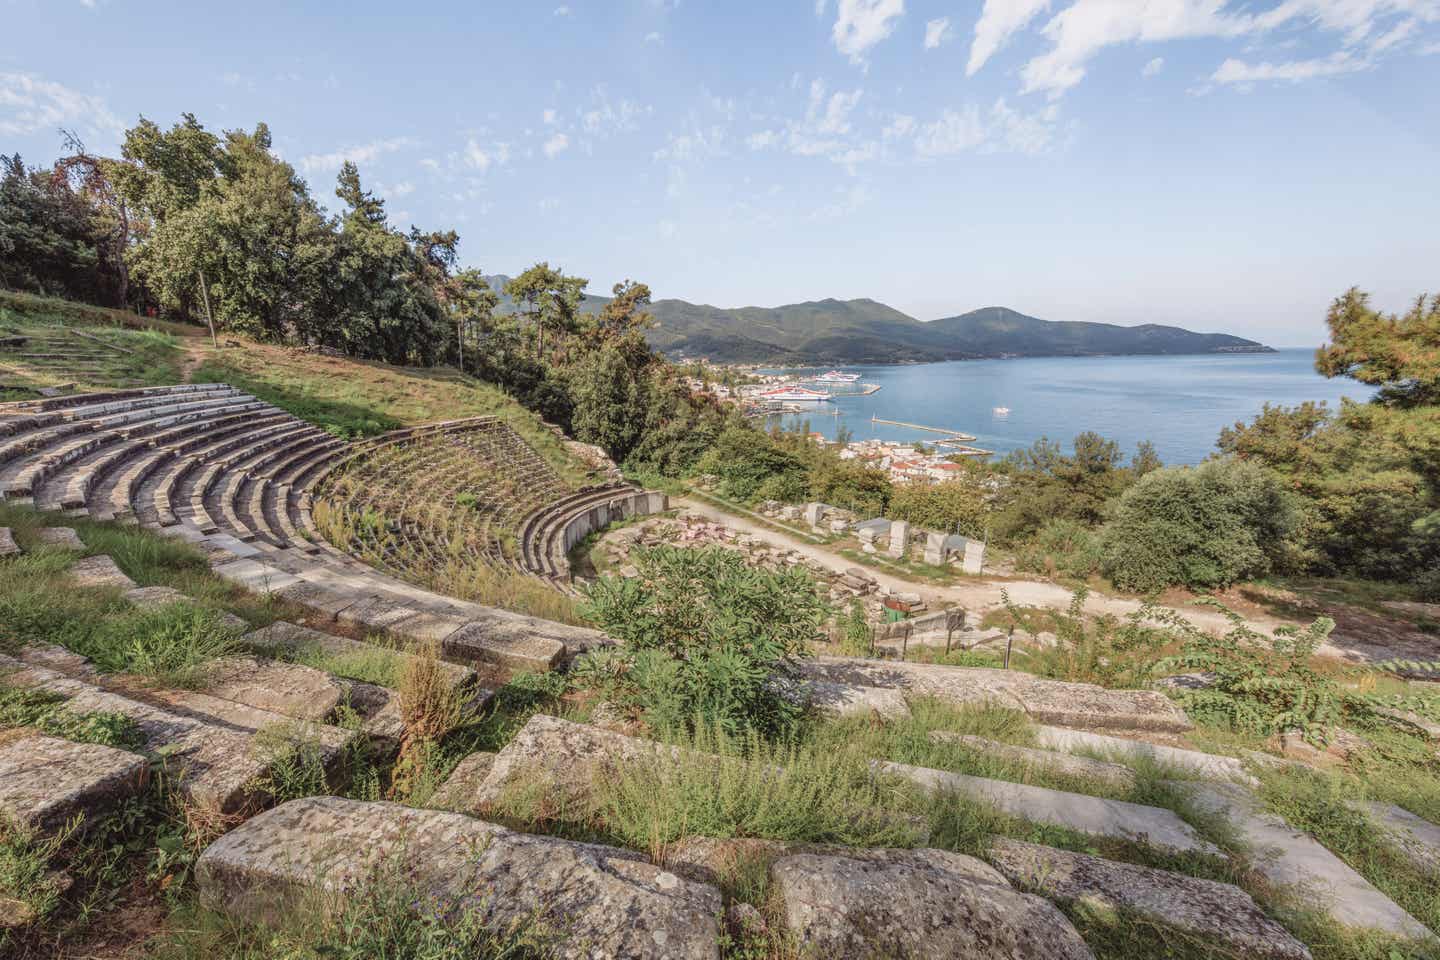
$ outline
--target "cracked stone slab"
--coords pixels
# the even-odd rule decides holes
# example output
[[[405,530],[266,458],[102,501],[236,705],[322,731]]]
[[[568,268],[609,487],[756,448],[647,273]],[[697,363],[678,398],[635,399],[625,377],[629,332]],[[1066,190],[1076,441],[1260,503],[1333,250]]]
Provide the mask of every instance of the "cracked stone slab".
[[[235,583],[254,593],[271,593],[283,590],[300,582],[298,578],[269,565],[252,559],[240,559],[212,566],[212,572],[229,582]]]
[[[111,587],[126,590],[134,589],[137,585],[124,573],[107,554],[78,559],[68,570],[69,577],[82,587]]]
[[[495,630],[495,624],[486,622],[472,622],[447,636],[442,645],[445,655],[463,661],[497,664],[514,669],[543,672],[553,669],[566,656],[566,648],[563,642],[554,638],[506,629]]]
[[[280,599],[295,603],[328,620],[335,620],[338,614],[352,605],[371,598],[371,594],[338,590],[307,581],[300,581],[275,592]]]
[[[572,960],[718,960],[722,898],[715,888],[683,879],[620,849],[519,833],[459,814],[327,797],[296,799],[256,816],[211,844],[197,861],[197,879],[203,898],[236,916],[271,922],[304,890],[344,895],[379,870],[393,869],[442,905],[472,909],[480,921],[498,926],[533,923],[559,937],[558,954]]]
[[[895,856],[879,860],[805,854],[785,857],[770,865],[771,886],[784,898],[784,922],[806,956],[842,958],[889,957],[925,960],[1094,960],[1090,950],[1062,912],[1044,898],[1014,890],[997,871],[973,857],[938,850],[894,851]]]
[[[1037,744],[1048,749],[1075,753],[1086,751],[1105,757],[1151,762],[1169,769],[1177,778],[1230,781],[1258,787],[1259,781],[1245,770],[1243,763],[1239,759],[1129,739],[1049,726],[1039,725],[1036,731]]]
[[[1025,712],[1034,722],[1078,727],[1183,732],[1193,727],[1183,711],[1163,693],[1141,690],[1111,690],[1089,684],[1049,680],[1018,671],[838,657],[819,657],[803,662],[801,671],[810,678],[851,684],[902,689],[912,696],[930,696],[953,704],[993,704]]]
[[[1223,858],[1224,852],[1199,836],[1192,827],[1171,810],[1040,787],[876,760],[871,767],[879,772],[904,778],[931,791],[951,791],[989,804],[1002,813],[1032,822],[1063,827],[1082,833],[1115,838],[1148,845],[1164,852],[1187,854],[1193,853]]]
[[[433,794],[428,805],[433,808],[476,816],[482,812],[474,801],[479,794],[480,785],[488,775],[496,756],[495,752],[477,751],[466,756]]]
[[[325,672],[302,665],[252,657],[229,657],[211,662],[208,667],[205,691],[212,696],[241,703],[296,719],[319,722],[330,716],[345,698],[348,690],[346,685]]]
[[[424,643],[431,642],[440,643],[466,625],[469,621],[462,617],[426,612],[416,612],[405,618],[389,624],[386,628],[391,633]]]
[[[872,687],[821,680],[811,680],[805,684],[812,706],[825,713],[837,716],[867,716],[876,715],[885,719],[907,719],[911,713],[903,692],[893,688]]]
[[[1125,790],[1133,788],[1137,782],[1135,770],[1123,765],[1041,749],[1036,749],[1004,743],[977,736],[966,735],[944,730],[932,730],[927,736],[934,742],[959,744],[975,752],[994,757],[1024,766],[1037,768],[1065,776],[1097,781],[1109,787]]]
[[[0,811],[26,825],[45,833],[54,833],[79,814],[88,822],[143,788],[148,774],[148,761],[134,753],[102,745],[76,743],[44,735],[34,735],[0,744]]]
[[[397,673],[403,670],[405,664],[413,660],[413,655],[406,652],[334,635],[283,621],[278,621],[266,627],[243,635],[242,641],[253,649],[272,657],[293,657],[303,651],[314,651],[337,657],[383,655],[395,658]],[[476,678],[473,669],[439,660],[438,669],[452,686],[466,686]]]
[[[1064,904],[1081,901],[1110,912],[1121,910],[1229,949],[1236,956],[1269,960],[1310,960],[1311,952],[1280,925],[1267,916],[1247,893],[1232,885],[1006,838],[992,839],[986,858],[1013,884]]]
[[[178,603],[190,602],[190,598],[175,588],[163,586],[151,586],[137,588],[125,591],[124,596],[126,600],[139,607],[148,609],[162,607]]]
[[[381,599],[367,599],[346,607],[337,614],[336,618],[339,623],[361,626],[374,630],[385,630],[397,623],[415,615],[416,611],[412,607]]]
[[[1391,936],[1431,940],[1433,933],[1312,837],[1296,830],[1277,815],[1266,810],[1258,797],[1239,785],[1178,781],[1169,782],[1203,812],[1226,818],[1251,850],[1252,866],[1272,884],[1303,896],[1306,904],[1323,911],[1338,924],[1354,928],[1378,931]]]
[[[5,557],[18,555],[22,552],[13,539],[12,530],[8,527],[0,527],[0,557]]]
[[[40,545],[56,549],[70,550],[80,552],[85,550],[86,546],[74,529],[69,527],[45,527],[36,531],[36,536]]]
[[[1365,811],[1385,833],[1393,848],[1419,872],[1432,875],[1440,872],[1440,827],[1396,805],[1372,801],[1364,804]]]

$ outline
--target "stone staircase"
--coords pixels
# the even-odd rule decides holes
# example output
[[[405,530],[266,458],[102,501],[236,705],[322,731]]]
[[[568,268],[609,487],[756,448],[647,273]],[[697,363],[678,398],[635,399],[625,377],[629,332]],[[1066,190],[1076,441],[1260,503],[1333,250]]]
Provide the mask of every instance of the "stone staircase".
[[[313,525],[311,490],[337,465],[371,461],[374,450],[405,449],[418,438],[452,438],[453,423],[411,429],[355,446],[225,384],[188,384],[180,386],[109,391],[0,405],[0,491],[7,499],[104,520],[131,520],[197,544],[221,576],[254,591],[277,593],[326,619],[387,632],[407,641],[439,641],[446,657],[516,669],[545,670],[606,639],[600,633],[446,597],[371,567],[324,541]],[[505,452],[544,463],[499,420],[462,423],[462,435],[498,436]],[[454,456],[478,470],[495,460],[475,460],[473,448],[461,443]],[[416,501],[437,495],[435,488],[407,484]]]

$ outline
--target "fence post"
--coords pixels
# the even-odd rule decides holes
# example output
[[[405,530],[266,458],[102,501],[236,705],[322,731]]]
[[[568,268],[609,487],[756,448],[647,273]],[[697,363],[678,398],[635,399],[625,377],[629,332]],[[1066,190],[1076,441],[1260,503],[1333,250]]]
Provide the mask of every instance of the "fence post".
[[[1013,645],[1014,625],[1012,624],[1008,630],[1006,651],[1004,661],[1004,669],[1010,670],[1011,653]]]
[[[902,632],[902,650],[900,659],[903,663],[907,660],[908,640],[911,632],[908,620]]]

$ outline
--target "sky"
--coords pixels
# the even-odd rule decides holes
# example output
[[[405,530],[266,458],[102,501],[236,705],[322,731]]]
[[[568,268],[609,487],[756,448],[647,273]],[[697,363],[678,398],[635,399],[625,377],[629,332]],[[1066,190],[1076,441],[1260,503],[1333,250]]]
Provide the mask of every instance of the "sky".
[[[511,275],[542,259],[588,279],[597,294],[625,278],[648,282],[655,295],[729,307],[869,296],[926,321],[996,304],[1048,319],[1165,324],[1246,335],[1280,347],[1321,343],[1327,304],[1351,284],[1372,292],[1379,307],[1398,310],[1440,282],[1440,0],[530,0],[526,2],[162,2],[158,0],[0,0],[0,151],[47,164],[61,152],[60,128],[75,129],[93,152],[117,152],[125,128],[142,115],[168,126],[188,110],[215,131],[269,124],[277,151],[333,210],[334,177],[344,159],[354,160],[398,227],[459,230],[464,264]]]

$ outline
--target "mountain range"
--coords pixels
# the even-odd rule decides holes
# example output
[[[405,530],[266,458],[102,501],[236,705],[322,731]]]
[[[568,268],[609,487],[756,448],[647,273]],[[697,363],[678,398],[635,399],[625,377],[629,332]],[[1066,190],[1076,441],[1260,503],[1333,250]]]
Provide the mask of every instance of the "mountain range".
[[[674,299],[655,300],[649,308],[658,323],[646,335],[651,344],[673,359],[705,357],[717,362],[806,364],[908,363],[1009,356],[1161,355],[1270,351],[1269,347],[1248,339],[1220,333],[1198,333],[1172,326],[1146,324],[1130,327],[1104,323],[1042,320],[1005,307],[987,307],[932,321],[921,321],[873,299],[829,299],[772,307],[721,308]],[[499,275],[486,278],[502,295],[501,312],[513,309],[503,290],[509,278]],[[611,298],[586,294],[582,310],[598,313]]]

